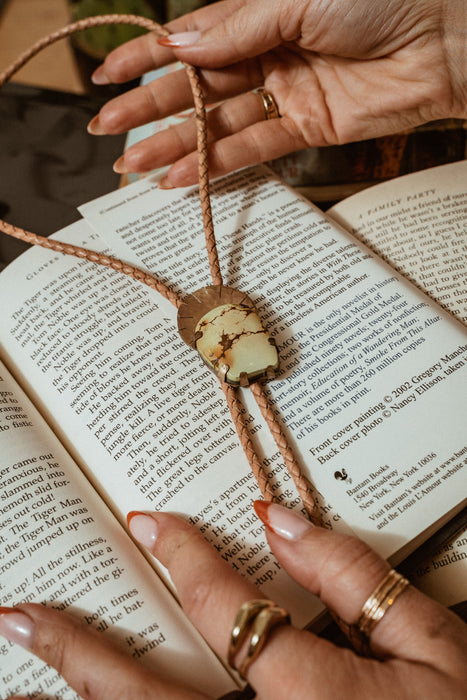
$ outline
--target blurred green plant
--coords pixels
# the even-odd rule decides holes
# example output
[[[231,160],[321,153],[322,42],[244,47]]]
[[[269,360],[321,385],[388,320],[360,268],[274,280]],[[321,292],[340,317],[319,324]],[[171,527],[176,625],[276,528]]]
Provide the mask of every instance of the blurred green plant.
[[[74,35],[73,44],[86,55],[99,61],[103,60],[108,53],[123,43],[145,33],[144,29],[128,25],[108,25],[87,29]],[[72,20],[74,21],[97,15],[114,14],[133,14],[147,17],[159,22],[163,21],[163,13],[158,13],[154,7],[155,3],[150,4],[145,0],[75,0],[71,5]]]

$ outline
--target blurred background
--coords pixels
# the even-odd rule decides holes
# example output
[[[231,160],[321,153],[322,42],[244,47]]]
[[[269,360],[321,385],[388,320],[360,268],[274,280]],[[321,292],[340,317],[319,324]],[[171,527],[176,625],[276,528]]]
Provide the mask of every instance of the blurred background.
[[[118,13],[140,14],[151,17],[160,22],[164,22],[204,4],[203,0],[0,0],[0,69],[5,67],[37,39],[75,19],[97,14]],[[127,28],[107,27],[89,32],[73,40],[73,46],[68,42],[60,42],[41,54],[15,76],[15,81],[53,89],[82,93],[87,89],[87,76],[81,76],[76,54],[77,50],[97,61],[101,60],[108,50],[134,35],[134,30]]]
[[[80,33],[52,45],[40,53],[24,66],[0,92],[0,217],[25,229],[44,235],[52,233],[79,218],[76,207],[84,202],[113,190],[121,184],[120,177],[113,173],[112,164],[124,150],[127,135],[97,138],[87,135],[86,125],[108,99],[134,85],[95,87],[90,80],[91,73],[102,61],[108,51],[143,31],[129,26],[107,26]],[[0,72],[37,40],[72,21],[91,15],[113,13],[141,14],[162,22],[203,4],[202,0],[0,0]],[[0,234],[0,269],[29,246]]]
[[[120,178],[112,171],[112,164],[123,152],[126,136],[94,138],[87,134],[86,125],[106,101],[118,91],[112,87],[96,90],[89,81],[90,74],[114,45],[131,37],[135,32],[109,31],[105,29],[90,36],[83,33],[75,40],[61,40],[41,52],[22,68],[0,92],[0,217],[25,229],[44,235],[52,233],[79,218],[76,207],[82,203],[113,190],[120,185]],[[78,0],[0,0],[0,72],[38,39],[80,17],[116,11],[141,12],[155,17],[159,2],[148,4],[143,0]],[[28,247],[24,243],[0,234],[0,269]]]

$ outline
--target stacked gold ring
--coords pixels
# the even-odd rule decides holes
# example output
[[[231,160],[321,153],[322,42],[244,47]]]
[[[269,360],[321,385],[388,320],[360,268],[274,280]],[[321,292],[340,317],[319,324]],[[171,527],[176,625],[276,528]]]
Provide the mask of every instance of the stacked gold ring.
[[[288,612],[270,600],[264,599],[256,599],[244,603],[238,611],[234,620],[228,652],[228,661],[231,667],[238,671],[244,679],[249,667],[258,657],[267,641],[269,633],[277,626],[290,623],[290,617]],[[238,668],[235,664],[235,658],[249,634],[251,634],[246,654]]]
[[[356,625],[362,634],[368,638],[375,626],[382,618],[388,609],[392,606],[396,599],[405,589],[409,585],[409,581],[392,568],[364,604],[360,616],[357,621]]]

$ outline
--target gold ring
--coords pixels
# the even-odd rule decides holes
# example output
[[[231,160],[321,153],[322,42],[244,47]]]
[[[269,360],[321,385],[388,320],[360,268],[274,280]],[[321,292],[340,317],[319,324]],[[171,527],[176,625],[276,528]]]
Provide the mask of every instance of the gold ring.
[[[363,605],[360,616],[357,621],[356,625],[362,634],[368,638],[376,625],[383,617],[386,612],[393,604],[397,598],[406,588],[410,582],[392,568]]]
[[[259,88],[256,93],[262,100],[265,118],[267,120],[281,117],[280,116],[278,107],[272,95],[263,88]]]
[[[257,599],[246,602],[242,605],[235,616],[228,651],[228,664],[244,678],[250,666],[258,657],[267,641],[268,635],[276,626],[290,623],[289,613],[284,609],[276,605],[273,601],[265,599]],[[251,634],[246,654],[239,667],[235,666],[235,658],[248,634]]]

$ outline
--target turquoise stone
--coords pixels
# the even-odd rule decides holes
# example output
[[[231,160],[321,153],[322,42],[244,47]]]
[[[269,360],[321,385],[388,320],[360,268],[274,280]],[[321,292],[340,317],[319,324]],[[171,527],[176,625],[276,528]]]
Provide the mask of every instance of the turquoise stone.
[[[212,309],[200,318],[195,329],[196,348],[206,363],[226,382],[236,385],[248,384],[248,380],[259,378],[277,370],[279,364],[278,355],[273,339],[263,327],[260,319],[254,308],[232,303],[227,303]]]

